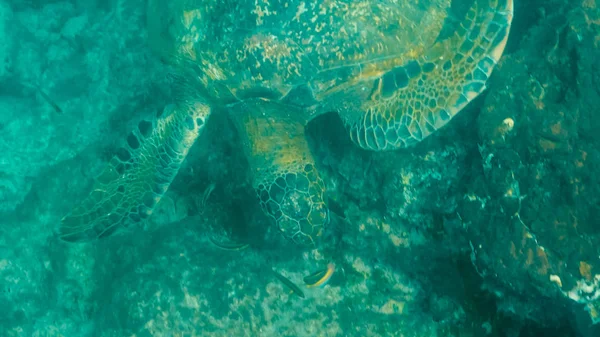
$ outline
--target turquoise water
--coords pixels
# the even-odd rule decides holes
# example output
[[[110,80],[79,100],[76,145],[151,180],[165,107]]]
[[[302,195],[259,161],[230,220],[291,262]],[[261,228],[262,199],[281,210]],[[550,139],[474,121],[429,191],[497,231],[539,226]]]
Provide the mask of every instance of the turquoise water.
[[[483,336],[506,337],[559,336],[600,337],[600,179],[600,116],[598,112],[600,11],[595,0],[505,0],[349,1],[276,1],[0,0],[0,336]]]

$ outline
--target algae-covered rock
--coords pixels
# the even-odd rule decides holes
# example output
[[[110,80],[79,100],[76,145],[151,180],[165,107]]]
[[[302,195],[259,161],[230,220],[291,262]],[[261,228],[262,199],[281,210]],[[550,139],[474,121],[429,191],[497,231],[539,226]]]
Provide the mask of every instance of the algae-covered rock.
[[[164,68],[145,48],[144,1],[6,1],[0,4],[0,290],[0,336],[390,336],[421,337],[482,336],[507,337],[544,335],[596,337],[599,317],[598,242],[600,191],[597,175],[600,170],[597,66],[600,15],[595,1],[518,1],[508,51],[491,79],[486,97],[476,100],[444,129],[412,149],[380,154],[359,150],[351,143],[341,121],[332,114],[323,116],[308,126],[308,137],[328,189],[332,223],[324,230],[321,249],[292,247],[263,216],[248,181],[248,164],[239,152],[240,142],[226,117],[211,119],[201,142],[207,146],[192,149],[177,178],[145,229],[136,228],[122,236],[81,245],[63,243],[54,233],[62,216],[81,198],[116,146],[137,121],[170,103],[162,88]],[[324,287],[307,287],[302,278],[333,263],[336,271]],[[220,239],[250,244],[244,250],[224,250],[214,244]],[[276,277],[274,271],[302,289],[303,299]]]
[[[45,170],[75,157],[83,152],[112,145],[109,135],[127,126],[130,119],[136,114],[153,113],[149,96],[154,85],[160,83],[158,62],[150,57],[144,43],[142,5],[130,12],[127,20],[113,20],[110,9],[89,8],[68,2],[30,4],[3,2],[0,7],[0,126],[3,136],[0,140],[0,212],[5,215],[17,209],[35,184],[44,180],[41,175]]]
[[[14,44],[12,31],[12,27],[14,23],[14,17],[12,9],[7,3],[1,3],[0,6],[0,80],[2,80],[10,71],[12,64],[14,55],[13,54],[13,44]]]
[[[473,259],[485,282],[500,295],[503,310],[551,325],[555,322],[564,322],[573,310],[578,317],[588,316],[587,320],[573,321],[583,336],[595,336],[599,326],[588,328],[591,324],[600,322],[596,310],[600,292],[600,231],[600,223],[597,214],[600,197],[600,181],[597,174],[600,168],[600,140],[598,131],[600,119],[597,108],[600,97],[597,80],[599,75],[595,60],[599,59],[598,42],[600,13],[595,1],[574,1],[542,6],[526,32],[520,39],[518,49],[503,59],[480,116],[478,125],[481,141],[480,173],[471,185],[461,208],[473,248]]]
[[[96,300],[100,305],[95,313],[97,328],[102,327],[102,337],[117,332],[127,335],[158,336],[170,333],[186,335],[221,336],[253,335],[258,336],[346,336],[350,335],[375,336],[459,336],[442,332],[464,321],[464,313],[450,304],[444,310],[443,321],[436,320],[424,310],[428,296],[419,285],[386,261],[373,263],[368,250],[345,253],[335,261],[336,272],[328,284],[321,288],[306,288],[302,279],[313,265],[300,258],[294,259],[294,254],[286,254],[260,246],[252,246],[242,251],[224,251],[211,243],[204,232],[208,225],[195,218],[190,218],[183,222],[172,224],[153,233],[148,233],[134,245],[123,245],[122,241],[103,247],[116,252],[98,258],[95,269],[97,274]],[[302,288],[304,298],[299,297],[273,275],[273,269]]]

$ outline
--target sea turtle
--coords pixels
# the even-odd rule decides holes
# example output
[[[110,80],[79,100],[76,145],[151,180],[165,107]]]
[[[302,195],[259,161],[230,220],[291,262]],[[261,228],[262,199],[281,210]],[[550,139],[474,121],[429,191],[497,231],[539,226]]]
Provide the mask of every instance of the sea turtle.
[[[85,241],[108,236],[123,228],[143,222],[168,188],[190,148],[202,131],[211,113],[228,113],[234,121],[252,170],[253,184],[263,209],[274,221],[284,236],[300,243],[312,243],[328,223],[329,212],[324,199],[325,186],[318,173],[305,136],[305,125],[325,112],[338,112],[353,142],[365,149],[376,151],[392,150],[414,145],[444,125],[482,91],[505,46],[513,14],[513,0],[472,0],[462,15],[451,15],[452,0],[149,0],[147,17],[151,44],[161,57],[174,65],[178,72],[177,97],[154,121],[144,121],[127,137],[127,145],[117,152],[96,182],[90,195],[61,220],[60,237],[67,241]]]

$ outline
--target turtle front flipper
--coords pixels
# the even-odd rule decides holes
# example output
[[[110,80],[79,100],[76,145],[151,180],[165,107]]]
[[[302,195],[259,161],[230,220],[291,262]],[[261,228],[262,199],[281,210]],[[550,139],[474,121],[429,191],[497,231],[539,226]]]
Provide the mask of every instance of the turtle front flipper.
[[[505,47],[513,15],[513,0],[474,0],[473,4],[452,35],[445,37],[440,35],[437,41],[421,55],[406,62],[401,66],[390,69],[374,80],[370,95],[362,104],[360,111],[350,111],[341,115],[350,132],[352,140],[363,148],[373,150],[386,150],[407,147],[419,142],[444,125],[471,101],[483,91],[494,67],[500,58]],[[363,82],[356,90],[364,90]]]
[[[121,229],[141,222],[150,215],[153,209],[165,192],[176,175],[182,162],[204,126],[210,111],[208,106],[200,102],[190,102],[167,107],[160,117],[151,122],[141,121],[136,129],[127,137],[127,145],[119,150],[96,180],[91,193],[60,222],[60,238],[66,241],[86,241],[109,236]]]
[[[243,104],[245,110],[242,116],[236,116],[236,121],[252,171],[253,184],[263,209],[268,216],[275,220],[277,226],[284,236],[300,244],[313,244],[330,218],[324,200],[325,187],[316,169],[314,160],[305,137],[305,127],[304,123],[285,116],[301,116],[300,111],[292,111],[291,107],[269,102]]]

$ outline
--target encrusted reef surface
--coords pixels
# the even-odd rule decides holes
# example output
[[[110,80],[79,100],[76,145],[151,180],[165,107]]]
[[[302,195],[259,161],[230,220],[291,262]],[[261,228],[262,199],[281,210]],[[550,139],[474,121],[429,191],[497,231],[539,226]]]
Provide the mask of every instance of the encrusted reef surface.
[[[150,53],[145,44],[144,1],[0,1],[0,336],[363,336],[446,337],[457,336],[527,337],[531,336],[600,337],[600,131],[599,99],[600,17],[597,0],[516,0],[516,14],[507,50],[489,84],[489,89],[442,130],[412,149],[385,153],[364,152],[352,144],[335,114],[322,116],[309,124],[308,135],[326,186],[333,217],[318,250],[293,246],[281,237],[261,212],[247,180],[247,167],[232,125],[224,116],[214,116],[145,229],[132,229],[131,233],[87,244],[64,244],[55,235],[60,218],[88,192],[92,180],[134,124],[169,103],[169,80],[163,65]],[[306,288],[302,277],[333,262],[336,271],[326,286]],[[213,243],[228,240],[250,243],[244,250],[223,250]],[[278,273],[301,288],[303,299],[274,274]]]
[[[600,57],[600,10],[598,1],[563,1],[540,2],[534,11],[524,14],[531,25],[518,36],[513,35],[515,50],[503,59],[496,76],[493,89],[488,94],[478,119],[480,161],[459,208],[472,246],[472,260],[483,278],[486,287],[497,294],[499,309],[549,325],[553,322],[572,321],[581,335],[600,336],[600,220],[598,216],[600,208],[600,142],[598,104],[600,83],[597,62]]]

